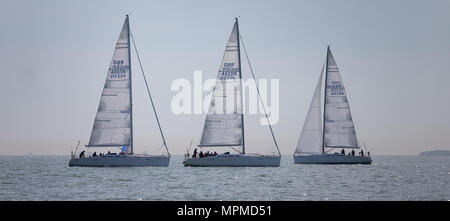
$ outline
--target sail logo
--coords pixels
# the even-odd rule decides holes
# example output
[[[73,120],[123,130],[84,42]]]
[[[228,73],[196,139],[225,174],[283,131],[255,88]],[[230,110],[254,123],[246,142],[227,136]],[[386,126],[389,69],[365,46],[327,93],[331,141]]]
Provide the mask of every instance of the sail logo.
[[[335,96],[343,96],[345,95],[345,91],[343,86],[340,81],[333,81],[332,80],[331,85],[327,85],[327,89],[330,89],[330,94],[328,95]]]
[[[223,68],[223,69],[220,76],[219,77],[220,81],[221,80],[235,79],[236,74],[239,70],[239,68],[238,67],[234,67],[234,63],[224,63]]]
[[[182,78],[174,80],[171,85],[171,90],[177,92],[171,100],[171,109],[173,113],[177,115],[184,114],[243,114],[260,115],[260,125],[273,125],[278,123],[279,119],[279,79],[259,79],[257,82],[252,79],[235,81],[221,81],[221,78],[215,79],[207,79],[203,82],[202,71],[194,71],[194,75],[193,84],[187,79]],[[259,94],[258,96],[257,85],[259,86]],[[265,114],[267,112],[267,119]]]
[[[127,76],[126,74],[128,71],[129,67],[128,65],[124,65],[124,60],[113,60],[113,64],[111,70],[111,76],[110,74],[111,79],[125,78]]]

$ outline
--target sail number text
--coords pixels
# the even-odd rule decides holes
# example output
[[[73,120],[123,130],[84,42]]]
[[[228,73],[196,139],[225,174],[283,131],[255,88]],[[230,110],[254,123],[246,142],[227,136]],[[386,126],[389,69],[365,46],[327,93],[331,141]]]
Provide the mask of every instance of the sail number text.
[[[221,75],[220,76],[220,80],[235,79],[236,74],[239,70],[239,68],[235,67],[234,68],[234,63],[224,63]]]
[[[344,88],[341,82],[339,81],[331,81],[331,85],[327,85],[327,89],[330,89],[330,94],[328,95],[335,96],[344,96],[345,94]]]
[[[124,60],[113,60],[113,64],[111,69],[110,70],[111,75],[110,76],[111,79],[124,78],[128,75],[125,74],[128,72],[129,67],[128,65],[124,65]]]

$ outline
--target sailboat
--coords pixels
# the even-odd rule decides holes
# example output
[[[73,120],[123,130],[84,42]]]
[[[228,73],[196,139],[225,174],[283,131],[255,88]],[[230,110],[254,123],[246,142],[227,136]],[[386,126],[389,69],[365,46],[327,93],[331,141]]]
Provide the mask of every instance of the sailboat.
[[[94,167],[115,166],[169,166],[170,156],[150,92],[134,40],[130,30],[128,14],[127,15],[114,51],[113,57],[108,70],[105,84],[102,92],[100,101],[89,142],[86,148],[105,147],[115,147],[122,148],[120,154],[114,153],[110,153],[98,156],[84,156],[84,150],[77,158],[75,149],[68,166],[90,166]],[[159,155],[135,154],[133,148],[133,121],[132,98],[132,77],[130,45],[130,34],[133,42],[137,57],[139,61],[147,90],[149,96],[162,138],[166,153]]]
[[[323,67],[315,91],[294,155],[294,160],[295,164],[371,164],[372,160],[370,156],[364,154],[362,150],[357,155],[354,151],[361,148],[358,143],[351,113],[346,93],[339,70],[329,46],[328,45],[325,66],[325,83],[324,104],[323,123],[322,125],[321,104],[321,96],[322,80],[324,69]],[[336,148],[342,152],[331,154],[328,153]],[[346,154],[344,149],[351,149],[352,151]]]
[[[246,147],[244,137],[244,122],[241,66],[240,51],[240,40],[242,41],[239,32],[238,21],[237,17],[228,41],[219,71],[217,76],[215,86],[212,95],[209,110],[205,122],[199,148],[207,147],[211,148],[222,147],[228,147],[239,153],[231,155],[229,151],[222,154],[207,155],[204,157],[200,156],[195,150],[193,155],[187,154],[183,164],[187,166],[205,167],[210,166],[261,167],[279,167],[281,155],[269,122],[269,126],[278,154],[269,155],[251,154],[246,153]],[[235,101],[230,105],[229,100]],[[255,77],[252,70],[253,79]]]

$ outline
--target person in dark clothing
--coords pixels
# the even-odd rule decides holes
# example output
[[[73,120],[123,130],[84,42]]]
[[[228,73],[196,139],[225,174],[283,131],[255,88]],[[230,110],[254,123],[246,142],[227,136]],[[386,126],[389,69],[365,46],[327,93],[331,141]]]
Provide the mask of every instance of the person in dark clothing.
[[[361,150],[361,156],[364,156],[364,153],[362,149]]]
[[[79,156],[79,158],[84,158],[84,155],[85,151],[82,151]]]
[[[195,148],[193,154],[193,158],[196,158],[197,156],[197,148]]]
[[[199,158],[203,158],[204,156],[203,152],[201,151],[200,150],[199,157]]]
[[[343,148],[341,151],[341,154],[345,155],[345,150]]]
[[[355,151],[353,149],[351,152],[352,156],[355,156]]]
[[[92,156],[95,157],[97,157],[97,155],[95,151]]]

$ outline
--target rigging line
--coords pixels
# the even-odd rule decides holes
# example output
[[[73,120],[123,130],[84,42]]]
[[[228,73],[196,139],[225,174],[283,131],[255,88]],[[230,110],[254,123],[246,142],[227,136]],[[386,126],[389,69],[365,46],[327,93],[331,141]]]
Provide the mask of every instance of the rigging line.
[[[158,126],[161,136],[162,136],[163,144],[164,145],[168,155],[170,156],[170,155],[163,133],[157,113],[156,109],[154,105],[153,101],[148,85],[141,62],[140,58],[135,42],[133,34],[132,34],[130,30],[130,33],[133,43],[134,48],[138,59],[141,71],[147,90],[152,106]]]
[[[79,140],[75,150],[74,153],[75,156],[76,154],[76,152],[80,144],[80,140]]]
[[[253,79],[254,79],[258,95],[259,98],[263,108],[268,124],[273,140],[276,147],[280,156],[281,156],[281,153],[278,146],[274,133],[272,128],[266,111],[261,95],[260,96],[259,86],[256,80],[255,74],[254,73],[248,56],[243,39],[241,33],[240,35],[240,39],[242,43],[243,48],[248,62],[250,70],[252,74]]]
[[[355,121],[354,122],[352,117],[352,121],[355,133],[355,138],[356,136],[358,147],[359,145],[362,150],[364,148],[366,152],[369,152],[368,148],[366,146],[366,141],[363,136],[363,135],[360,130],[357,137],[356,130],[357,132],[356,128],[360,126],[356,124]],[[348,103],[349,109],[350,111],[350,106]]]
[[[238,150],[238,149],[231,146],[228,147],[240,154],[242,154],[242,151]]]

